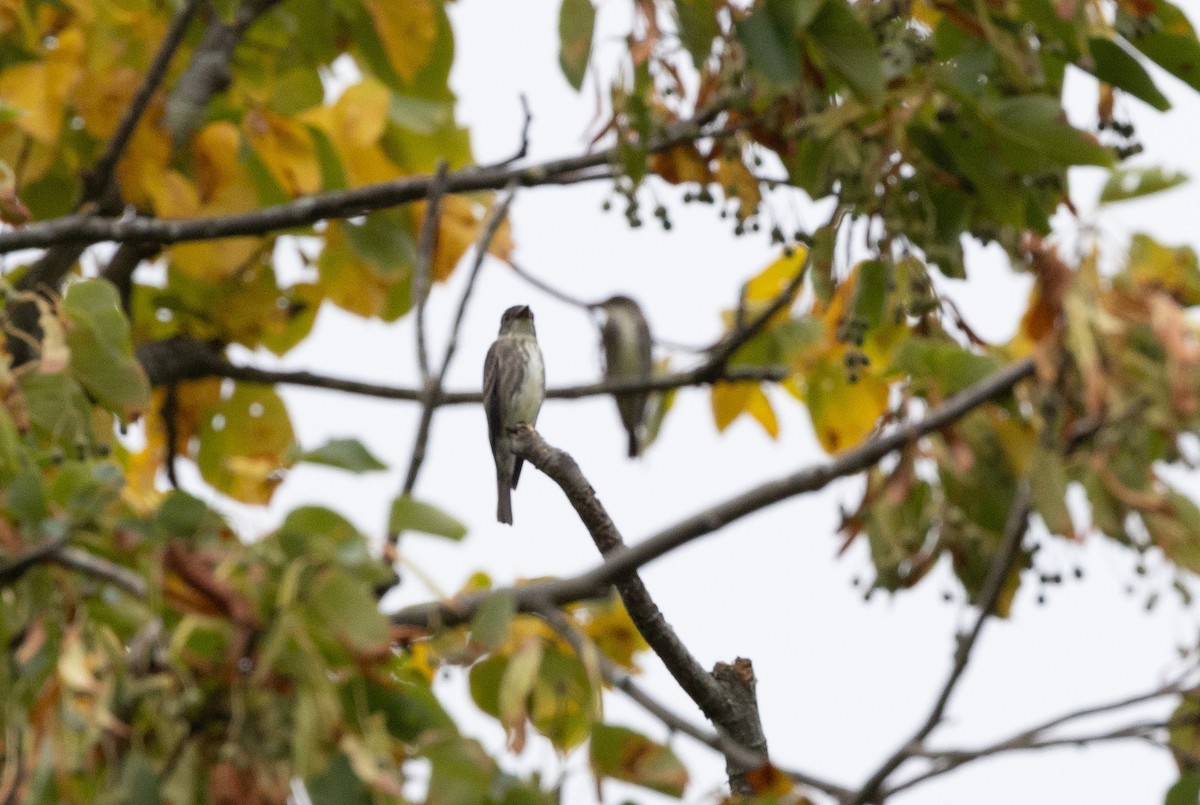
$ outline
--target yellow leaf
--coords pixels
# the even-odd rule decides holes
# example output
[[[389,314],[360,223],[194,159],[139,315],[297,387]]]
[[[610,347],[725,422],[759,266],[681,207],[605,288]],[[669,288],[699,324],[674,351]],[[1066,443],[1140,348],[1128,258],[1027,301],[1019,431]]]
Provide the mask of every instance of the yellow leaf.
[[[305,111],[298,118],[301,122],[313,125],[323,130],[333,142],[345,170],[348,183],[353,186],[386,180],[400,175],[401,171],[384,153],[379,142],[385,130],[391,97],[386,87],[376,81],[366,79],[359,84],[349,87],[332,106],[320,107]]]
[[[440,205],[437,243],[431,267],[432,278],[436,281],[444,281],[450,276],[460,259],[476,240],[480,224],[471,201],[462,195],[448,195],[443,198]],[[414,215],[413,236],[417,239],[424,221],[426,205],[423,201],[414,204]]]
[[[711,391],[711,404],[715,423],[718,430],[722,432],[740,415],[748,408],[752,393],[756,386],[752,381],[730,383],[720,382],[714,384]]]
[[[320,165],[315,145],[306,127],[293,119],[267,111],[250,111],[245,116],[243,125],[250,143],[279,183],[288,192],[294,196],[314,193],[321,189],[322,178]]]
[[[227,121],[218,121],[205,126],[195,135],[192,145],[196,189],[199,195],[198,215],[213,216],[248,211],[258,207],[259,201],[254,182],[238,156],[243,138],[237,127]],[[171,249],[172,260],[179,269],[192,278],[213,281],[222,280],[235,274],[253,260],[262,247],[263,240],[253,237],[237,237],[217,241],[182,244]]]
[[[83,121],[85,130],[98,139],[106,140],[112,136],[130,100],[142,82],[142,78],[138,71],[126,64],[117,64],[105,70],[89,69],[85,74],[77,96],[76,112]]]
[[[586,606],[587,611],[590,616],[583,628],[587,636],[605,656],[630,672],[637,673],[641,670],[634,661],[634,655],[650,648],[632,621],[621,600],[614,596],[603,604]]]
[[[84,46],[83,33],[76,27],[70,27],[59,33],[55,40],[55,46],[46,52],[42,61],[16,63],[0,73],[0,100],[20,109],[23,113],[14,123],[17,128],[44,144],[55,144],[58,140],[67,101],[81,77],[81,62]]]
[[[757,210],[762,198],[757,179],[738,156],[732,159],[722,156],[718,158],[715,179],[722,188],[727,198],[738,198],[740,202],[737,214],[739,218],[745,219],[753,215]]]
[[[873,431],[880,416],[888,409],[888,384],[871,372],[856,373],[855,382],[851,382],[850,373],[842,363],[838,354],[834,353],[817,362],[806,375],[803,392],[817,436],[823,448],[830,453],[839,453],[857,444]]]
[[[437,36],[437,17],[431,0],[404,0],[397,2],[386,0],[364,0],[364,5],[375,24],[375,31],[386,53],[390,64],[400,78],[411,83],[429,59]]]
[[[684,143],[662,152],[652,155],[650,159],[651,170],[665,181],[673,184],[694,183],[707,184],[714,179],[706,161],[693,143]]]
[[[912,6],[911,13],[913,19],[927,26],[930,31],[935,30],[938,24],[942,18],[942,14],[935,8],[933,4],[924,0],[915,0]]]
[[[769,400],[762,388],[756,385],[748,403],[747,412],[756,420],[773,439],[777,439],[779,434],[779,427],[777,419]]]
[[[328,300],[339,307],[363,317],[378,317],[391,321],[406,313],[411,304],[411,278],[407,270],[388,272],[356,253],[347,241],[344,228],[347,224],[335,223],[330,225],[326,233],[325,245],[317,262],[320,279]]]
[[[117,166],[116,174],[124,200],[136,206],[152,206],[159,214],[164,214],[156,205],[155,196],[166,197],[163,178],[169,167],[171,156],[171,143],[164,130],[149,117],[143,119],[135,130],[130,142]],[[189,194],[190,202],[181,207],[178,202],[172,202],[173,208],[182,210],[181,215],[192,216],[200,206],[197,195],[193,189]]]

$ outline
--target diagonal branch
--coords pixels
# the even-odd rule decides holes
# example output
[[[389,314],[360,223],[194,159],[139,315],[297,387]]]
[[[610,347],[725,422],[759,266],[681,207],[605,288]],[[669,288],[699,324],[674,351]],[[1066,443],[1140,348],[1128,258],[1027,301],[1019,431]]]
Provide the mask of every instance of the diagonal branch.
[[[703,668],[667,621],[635,570],[613,581],[634,624],[674,678],[712,723],[738,743],[765,757],[766,743],[762,733],[755,702],[734,696],[727,685]],[[559,485],[603,556],[607,557],[618,551],[626,550],[622,537],[574,459],[566,452],[548,445],[532,427],[522,427],[511,437],[514,452],[528,461]],[[726,756],[731,786],[736,794],[750,795],[753,791],[746,782],[745,775],[752,767],[745,767],[736,757]]]
[[[849,450],[833,460],[814,465],[782,478],[762,484],[694,515],[632,546],[614,551],[601,564],[577,576],[522,585],[511,590],[521,611],[534,612],[545,602],[561,605],[602,595],[617,580],[685,544],[718,530],[728,524],[780,501],[823,488],[835,479],[868,469],[884,457],[928,434],[945,428],[986,402],[1009,391],[1019,382],[1033,375],[1033,359],[1026,359],[1002,369],[951,397],[920,420],[908,423]],[[406,607],[391,615],[394,623],[425,628],[457,625],[468,621],[487,595],[473,593],[448,602],[440,601]]]
[[[961,638],[955,653],[955,662],[934,704],[926,718],[910,739],[889,756],[871,776],[851,801],[856,805],[874,801],[881,785],[893,771],[922,748],[924,741],[941,722],[950,699],[968,665],[974,648],[987,620],[991,617],[1018,556],[1020,546],[1027,529],[1030,506],[1030,481],[1026,478],[1020,481],[1007,519],[1003,541],[991,564],[981,592],[978,615],[970,632]]]
[[[662,704],[636,683],[631,675],[592,646],[590,652],[597,660],[601,677],[610,685],[619,690],[666,726],[670,731],[682,733],[728,757],[733,757],[746,768],[761,768],[772,763],[765,754],[755,752],[734,741],[728,736],[697,725]],[[570,643],[578,656],[585,657],[585,638],[559,610],[546,605],[538,613],[557,633]],[[843,787],[801,771],[778,769],[797,783],[814,788],[835,797],[844,799],[854,793]]]
[[[426,305],[431,285],[431,277],[434,254],[438,246],[438,237],[442,200],[445,194],[447,165],[444,160],[439,162],[426,204],[424,218],[420,232],[418,249],[412,284],[412,292],[415,299],[417,358],[423,385],[428,389],[431,379],[425,322]]]

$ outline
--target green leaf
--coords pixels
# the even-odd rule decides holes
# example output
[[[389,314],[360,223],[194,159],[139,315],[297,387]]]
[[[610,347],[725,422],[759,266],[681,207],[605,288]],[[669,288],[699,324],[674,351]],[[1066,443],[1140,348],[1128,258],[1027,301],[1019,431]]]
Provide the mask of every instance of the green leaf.
[[[358,474],[375,471],[387,470],[387,466],[370,453],[364,445],[356,439],[348,438],[340,438],[331,440],[320,447],[304,452],[300,457],[300,461],[334,467]]]
[[[595,724],[591,732],[590,759],[592,768],[597,777],[608,777],[637,785],[677,798],[682,797],[689,780],[687,770],[671,749],[627,728],[604,724]]]
[[[1167,171],[1160,167],[1147,168],[1118,168],[1112,171],[1101,192],[1100,203],[1112,203],[1137,198],[1172,189],[1186,183],[1190,178],[1181,172]]]
[[[425,805],[488,805],[496,771],[495,763],[474,740],[456,737],[425,748],[423,753],[431,762],[431,773]]]
[[[220,491],[240,501],[250,503],[267,503],[282,478],[281,471],[293,449],[294,433],[286,406],[272,387],[248,383],[237,383],[232,395],[215,409],[202,425],[197,463],[205,480]]]
[[[423,676],[410,669],[394,669],[385,677],[366,680],[366,701],[371,712],[383,712],[389,734],[407,742],[415,742],[431,731],[450,733],[457,731],[454,722],[442,707]]]
[[[909,375],[918,393],[927,393],[931,386],[937,388],[946,397],[970,386],[996,371],[1000,366],[999,361],[992,357],[971,352],[952,341],[919,337],[913,337],[906,340],[897,354],[889,371],[899,371]]]
[[[208,505],[203,501],[183,491],[174,490],[164,499],[155,515],[155,530],[164,537],[181,537],[187,539],[193,538],[207,521],[216,519],[216,515],[210,511]]]
[[[1068,478],[1061,456],[1045,448],[1039,448],[1035,451],[1031,471],[1031,489],[1034,508],[1041,516],[1051,534],[1073,538],[1076,532],[1065,500],[1067,492]]]
[[[504,643],[507,638],[510,624],[517,610],[517,604],[515,596],[511,590],[502,590],[491,594],[481,603],[471,621],[471,641],[486,649],[494,650]]]
[[[593,690],[586,669],[581,660],[572,653],[566,653],[551,642],[545,645],[542,661],[530,700],[529,717],[536,729],[548,738],[558,750],[567,751],[581,744],[587,737],[593,724],[599,715],[598,691]]]
[[[753,14],[736,22],[736,34],[744,49],[751,64],[770,81],[784,88],[794,86],[802,76],[801,54],[797,37],[798,20],[796,14],[797,5],[787,0],[766,0],[754,10]],[[807,5],[819,7],[820,3],[811,3]]]
[[[853,303],[853,313],[856,318],[866,323],[868,332],[878,326],[883,320],[886,307],[888,287],[891,280],[892,270],[890,264],[877,260],[868,260],[859,265]]]
[[[1161,67],[1194,89],[1200,91],[1200,44],[1194,34],[1158,33],[1151,33],[1131,39],[1132,44],[1140,51]]]
[[[330,633],[345,641],[351,649],[365,653],[379,651],[387,646],[389,638],[389,624],[378,608],[375,597],[368,585],[340,570],[329,569],[318,577],[308,598],[307,607],[312,620]]]
[[[443,537],[457,541],[462,539],[467,532],[466,526],[456,519],[430,504],[419,501],[407,495],[403,495],[393,500],[389,521],[389,529],[393,534],[409,530]]]
[[[844,0],[828,0],[808,27],[811,43],[833,69],[859,98],[873,105],[880,101],[885,85],[883,63],[874,34]]]
[[[496,655],[478,662],[471,667],[469,674],[469,690],[473,701],[483,712],[495,718],[500,719],[499,699],[500,687],[509,662],[506,656]]]
[[[979,104],[980,119],[997,135],[1009,143],[1036,154],[1042,155],[1062,165],[1095,165],[1107,167],[1113,164],[1113,156],[1109,149],[1085,133],[1072,127],[1065,119],[1064,113],[1058,99],[1046,96],[1025,96],[995,100],[985,97]]]
[[[315,146],[322,177],[322,188],[327,191],[344,189],[347,185],[347,181],[340,157],[328,136],[321,130],[314,126],[306,126]]]
[[[590,58],[596,13],[591,0],[562,0],[559,17],[559,32],[560,42],[559,61],[561,69],[569,84],[577,91],[581,89]]]
[[[720,32],[713,0],[674,0],[673,4],[679,28],[680,39],[690,55],[697,70],[701,70],[712,51],[714,43]]]
[[[1200,771],[1193,770],[1185,773],[1171,786],[1166,795],[1163,805],[1196,805],[1200,800]]]
[[[367,786],[355,773],[349,760],[345,754],[338,752],[330,761],[324,771],[305,780],[305,787],[309,798],[314,805],[372,805],[374,800]]]
[[[134,356],[129,324],[122,311],[119,296],[114,286],[107,281],[96,279],[71,284],[65,296],[63,306],[71,325],[65,337],[71,353],[70,364],[72,373],[95,399],[127,421],[141,414],[149,400],[149,385],[144,372]]]
[[[1118,41],[1105,37],[1089,37],[1089,48],[1092,60],[1090,66],[1080,65],[1099,79],[1138,98],[1159,111],[1167,111],[1171,105],[1169,101],[1156,86],[1148,72],[1137,59],[1123,48]]]

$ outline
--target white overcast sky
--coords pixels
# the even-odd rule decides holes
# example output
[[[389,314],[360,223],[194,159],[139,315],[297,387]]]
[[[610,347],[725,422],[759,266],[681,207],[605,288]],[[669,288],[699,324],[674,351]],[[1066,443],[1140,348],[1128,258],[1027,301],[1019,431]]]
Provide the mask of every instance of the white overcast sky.
[[[944,565],[914,590],[865,602],[850,580],[872,575],[863,544],[838,557],[838,506],[854,506],[859,482],[851,480],[749,517],[647,567],[642,574],[663,612],[705,666],[743,656],[754,661],[764,727],[776,762],[855,787],[922,721],[951,664],[955,629],[971,619]],[[1050,542],[1038,565],[1068,576],[1080,565],[1085,579],[1046,589],[1046,605],[1034,604],[1040,586],[1030,577],[1018,596],[1011,621],[990,623],[933,744],[964,748],[995,740],[1053,715],[1152,688],[1178,668],[1178,647],[1197,644],[1198,620],[1170,594],[1171,572],[1152,559],[1146,579],[1134,577],[1134,557],[1098,536],[1078,545]],[[734,303],[741,283],[775,256],[765,236],[736,239],[710,209],[671,204],[675,230],[629,230],[619,212],[601,214],[606,184],[523,191],[512,214],[518,260],[545,280],[588,300],[624,291],[642,302],[655,332],[674,341],[703,344],[720,334],[719,311]],[[712,422],[706,389],[681,392],[659,440],[641,461],[627,461],[616,409],[610,399],[547,403],[537,426],[546,439],[573,454],[628,541],[636,541],[710,504],[821,459],[806,411],[785,393],[772,393],[783,432],[774,442],[747,418],[718,435]],[[485,569],[497,581],[577,572],[596,563],[595,548],[557,487],[530,469],[514,496],[515,528],[494,522],[494,478],[482,411],[473,406],[439,411],[417,494],[468,522],[470,534],[460,545],[412,535],[404,543],[406,559],[446,591],[454,591],[473,570]],[[533,109],[531,159],[578,154],[595,108],[591,89],[576,96],[557,70],[557,1],[460,0],[449,6],[459,50],[452,79],[480,163],[507,157],[519,141],[522,91]],[[261,534],[297,504],[324,503],[344,513],[377,539],[407,463],[417,419],[416,406],[300,389],[286,389],[299,437],[306,447],[336,436],[356,436],[392,465],[390,472],[356,477],[317,467],[294,468],[267,510],[227,505],[237,526]],[[1158,803],[1175,776],[1168,753],[1133,743],[1084,750],[1068,749],[978,762],[896,798],[904,803]],[[514,302],[533,305],[551,386],[594,380],[598,372],[597,335],[588,318],[530,288],[498,262],[488,262],[472,302],[448,387],[478,389],[482,360],[503,309]],[[393,327],[359,320],[325,306],[313,337],[280,365],[384,383],[416,382],[412,317]],[[974,249],[967,282],[941,283],[985,337],[1004,341],[1019,321],[1029,281],[1012,275],[999,254]],[[1177,107],[1161,116],[1130,98],[1117,108],[1136,119],[1147,152],[1135,164],[1161,164],[1200,176],[1200,152],[1194,148],[1200,105],[1180,83],[1154,72]],[[1199,188],[1192,186],[1150,200],[1120,205],[1090,218],[1114,249],[1139,230],[1171,243],[1195,242]],[[709,802],[723,783],[722,762],[710,751],[681,736],[672,742],[695,774],[686,801]],[[465,675],[454,672],[438,686],[468,729],[493,750],[504,745],[499,725],[480,715],[465,694]],[[434,291],[429,307],[430,339],[439,351],[466,272]],[[665,702],[698,721],[696,709],[651,655],[643,681]],[[607,697],[607,717],[663,738],[666,732],[616,693]],[[628,26],[629,2],[603,2],[598,37],[610,42]],[[1070,104],[1076,123],[1092,123],[1096,88],[1085,80],[1070,81]],[[567,804],[595,798],[578,753],[568,760]],[[563,769],[548,746],[533,745],[510,768]],[[1091,211],[1102,174],[1076,174],[1074,203]],[[395,605],[430,598],[417,573],[407,572]],[[604,796],[653,800],[655,795],[613,789]],[[1151,614],[1142,604],[1157,589],[1165,595]],[[187,489],[202,491],[191,469],[182,474]],[[654,186],[662,199],[678,199],[678,190]],[[1163,705],[1142,713],[1165,715]]]

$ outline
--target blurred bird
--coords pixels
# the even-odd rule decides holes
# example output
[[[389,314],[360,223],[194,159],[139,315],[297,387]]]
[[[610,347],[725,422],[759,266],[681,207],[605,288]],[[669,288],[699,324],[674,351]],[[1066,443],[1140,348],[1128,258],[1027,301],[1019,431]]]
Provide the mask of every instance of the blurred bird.
[[[649,380],[653,371],[652,340],[647,322],[638,304],[628,296],[616,295],[597,306],[604,314],[602,337],[606,380]],[[640,433],[650,395],[647,390],[614,394],[619,413],[629,438],[628,445],[628,457],[637,457],[641,451]]]
[[[544,398],[544,364],[536,336],[533,315],[529,306],[509,307],[502,316],[498,336],[486,355],[483,379],[483,401],[488,423],[490,445],[495,459],[498,493],[497,518],[500,523],[512,524],[511,491],[517,487],[523,460],[512,453],[509,432],[521,425],[534,426]]]

